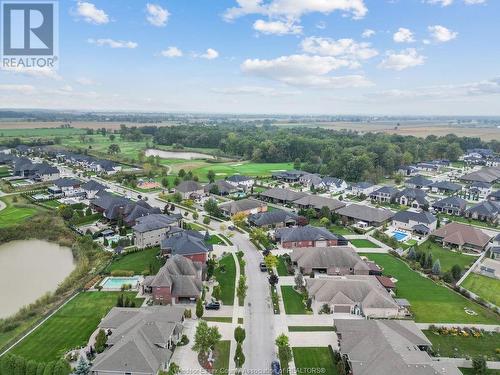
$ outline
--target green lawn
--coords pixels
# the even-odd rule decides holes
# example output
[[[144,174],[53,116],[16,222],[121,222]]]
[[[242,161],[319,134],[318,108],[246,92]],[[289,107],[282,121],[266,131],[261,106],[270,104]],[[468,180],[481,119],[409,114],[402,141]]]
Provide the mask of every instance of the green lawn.
[[[285,260],[282,256],[278,256],[277,259],[278,260],[277,269],[278,276],[289,276],[288,269]]]
[[[34,361],[45,362],[59,359],[66,352],[71,349],[85,345],[101,320],[116,303],[117,297],[122,292],[86,292],[77,296],[13,349],[13,353]],[[133,299],[137,293],[135,292],[123,293]],[[137,305],[142,304],[142,300],[136,300]]]
[[[500,333],[485,333],[481,338],[446,335],[439,335],[431,331],[425,330],[423,332],[432,343],[433,348],[437,355],[442,357],[463,358],[469,358],[479,356],[486,356],[489,360],[496,361],[500,360],[500,354],[496,354],[496,349],[500,347]]]
[[[298,374],[313,374],[311,373],[330,375],[335,375],[339,374],[335,365],[335,362],[332,351],[327,347],[294,347],[292,348],[295,366]]]
[[[208,322],[214,322],[227,323],[231,323],[232,321],[232,317],[203,317],[202,319]]]
[[[218,180],[236,174],[251,176],[259,176],[261,177],[270,176],[273,172],[293,169],[293,163],[263,163],[241,162],[231,162],[229,163],[218,163],[205,165],[194,169],[193,174],[197,175],[200,179],[200,181],[207,181],[207,174],[209,170],[214,171]]]
[[[440,245],[430,240],[428,240],[416,248],[423,252],[432,254],[433,261],[440,260],[441,268],[443,273],[450,270],[457,263],[461,268],[465,270],[469,268],[477,259],[477,257],[456,252],[450,251],[452,250],[442,248]]]
[[[411,309],[415,317],[415,322],[436,323],[470,323],[493,324],[500,324],[500,320],[497,315],[482,306],[467,299],[459,294],[424,277],[412,270],[401,260],[387,254],[362,254],[384,268],[384,275],[393,276],[398,280],[396,284],[397,292],[397,296],[408,299],[411,304]],[[473,311],[478,315],[469,315],[464,311],[464,307]]]
[[[42,204],[45,206],[52,208],[57,208],[63,204],[58,201],[59,200],[51,200],[47,201],[44,201]]]
[[[471,272],[460,286],[467,289],[481,297],[483,299],[496,305],[496,306],[500,306],[500,280],[477,274]]]
[[[303,296],[294,290],[292,286],[281,286],[281,292],[286,314],[307,314],[306,307],[303,301]]]
[[[204,241],[208,244],[215,245],[225,245],[225,243],[219,236],[215,235],[211,235],[208,241]]]
[[[498,227],[498,225],[489,224],[489,223],[482,221],[454,215],[441,214],[437,215],[442,219],[442,218],[446,218],[450,220],[451,221],[474,225],[487,228],[491,228]]]
[[[0,137],[18,137],[22,138],[33,137],[51,137],[55,136],[64,137],[72,136],[80,134],[85,134],[86,130],[77,128],[29,128],[17,127],[19,128],[5,129],[0,130]]]
[[[348,241],[356,248],[380,248],[380,246],[374,243],[369,240],[365,239],[353,239]]]
[[[2,197],[1,200],[6,204],[6,208],[0,211],[0,228],[10,226],[21,222],[34,215],[39,211],[44,209],[39,209],[38,207],[28,203],[25,199],[20,196],[14,195],[16,196],[10,196]],[[14,202],[15,197],[17,198],[18,202]]]
[[[219,266],[215,272],[215,276],[221,288],[221,299],[224,305],[228,305],[232,306],[234,301],[235,288],[236,268],[235,262],[232,255],[228,254],[223,257],[219,262]],[[222,267],[224,268],[224,272],[222,272]]]
[[[216,358],[214,364],[214,374],[228,374],[230,350],[230,340],[221,340],[215,347],[215,354]]]
[[[472,368],[459,368],[463,375],[476,375],[476,374]],[[500,370],[498,370],[488,369],[486,373],[488,375],[500,375]]]
[[[289,333],[290,332],[315,332],[334,331],[334,327],[332,326],[288,326]]]
[[[105,271],[110,272],[117,270],[121,270],[134,271],[135,275],[140,275],[144,271],[149,271],[150,267],[152,270],[152,275],[156,274],[161,267],[162,263],[157,257],[159,250],[158,246],[150,249],[141,250],[136,252],[126,253],[112,263],[108,267]]]

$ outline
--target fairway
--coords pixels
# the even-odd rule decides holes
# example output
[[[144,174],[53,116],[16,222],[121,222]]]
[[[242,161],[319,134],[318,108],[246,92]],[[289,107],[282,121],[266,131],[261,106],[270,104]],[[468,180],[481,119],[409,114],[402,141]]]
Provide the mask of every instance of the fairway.
[[[497,315],[476,303],[468,300],[459,294],[443,286],[438,285],[429,279],[423,277],[411,269],[402,261],[390,255],[384,254],[361,254],[374,261],[384,268],[383,275],[395,277],[398,280],[396,284],[396,289],[397,297],[408,299],[411,304],[411,308],[416,322],[435,323],[466,323],[499,324],[500,320]],[[470,315],[465,312],[464,308],[474,311],[477,315]]]
[[[69,350],[75,348],[85,345],[101,320],[116,303],[117,297],[122,292],[87,292],[81,293],[62,308],[13,349],[13,353],[40,362],[46,362],[59,359]],[[134,298],[137,293],[134,292],[123,293],[130,298]],[[141,305],[142,300],[136,300],[137,307]]]
[[[339,374],[335,365],[335,360],[332,351],[327,347],[293,347],[292,350],[296,369],[298,374],[316,374],[335,375]]]
[[[223,179],[232,175],[237,174],[256,177],[269,177],[273,172],[293,169],[293,163],[263,163],[241,162],[232,162],[228,163],[210,164],[194,169],[192,173],[199,177],[201,181],[207,181],[207,174],[210,169],[215,173],[217,179]]]
[[[473,293],[476,294],[483,299],[496,305],[496,306],[500,306],[500,280],[477,274],[471,272],[460,286],[467,289]]]
[[[6,208],[0,211],[0,228],[9,226],[20,223],[30,217],[31,217],[40,210],[34,206],[27,203],[25,199],[20,196],[17,196],[18,201],[17,203],[13,202],[13,196],[8,196],[0,199],[6,204]]]
[[[106,270],[108,272],[119,270],[132,271],[137,275],[141,274],[145,271],[149,272],[151,268],[151,275],[156,274],[162,265],[162,262],[156,257],[159,253],[159,248],[157,247],[124,254],[119,258],[111,263]]]

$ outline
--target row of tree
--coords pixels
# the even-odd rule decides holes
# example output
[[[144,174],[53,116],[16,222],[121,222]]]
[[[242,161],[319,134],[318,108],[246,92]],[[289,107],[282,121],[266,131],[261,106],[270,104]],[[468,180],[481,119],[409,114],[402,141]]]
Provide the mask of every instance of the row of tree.
[[[0,357],[0,375],[69,375],[71,372],[71,368],[68,362],[63,359],[46,363],[39,363],[33,360],[28,360],[23,357],[9,354]]]

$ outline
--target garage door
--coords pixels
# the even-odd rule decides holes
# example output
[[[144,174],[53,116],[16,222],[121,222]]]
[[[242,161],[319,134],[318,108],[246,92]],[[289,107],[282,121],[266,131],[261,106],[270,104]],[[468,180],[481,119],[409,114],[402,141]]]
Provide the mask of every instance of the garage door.
[[[351,307],[350,306],[342,305],[335,305],[334,308],[334,313],[350,313],[351,309]]]
[[[316,247],[325,247],[327,246],[327,242],[325,241],[316,241],[315,244]]]

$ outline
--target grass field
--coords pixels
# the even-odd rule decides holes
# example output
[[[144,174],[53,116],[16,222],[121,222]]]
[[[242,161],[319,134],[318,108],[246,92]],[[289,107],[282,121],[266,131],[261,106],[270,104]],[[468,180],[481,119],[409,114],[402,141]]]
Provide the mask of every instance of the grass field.
[[[0,129],[0,137],[17,137],[21,138],[38,137],[52,137],[56,136],[61,137],[67,137],[86,133],[85,129],[63,128],[35,128],[29,129],[18,127],[17,128],[7,129]]]
[[[216,179],[221,179],[235,174],[264,177],[270,176],[274,171],[288,170],[293,169],[293,163],[263,163],[241,162],[221,163],[213,164],[215,163],[204,163],[207,165],[199,166],[193,169],[193,174],[197,175],[200,179],[200,181],[207,181],[207,174],[210,169],[216,174]]]
[[[286,314],[307,314],[306,307],[303,301],[303,296],[294,290],[292,286],[281,286],[281,292]]]
[[[314,374],[337,375],[338,373],[332,352],[328,347],[294,347],[292,348],[295,366],[298,374]]]
[[[332,326],[288,326],[288,330],[291,332],[315,332],[334,331],[334,327]]]
[[[466,224],[470,224],[482,227],[489,228],[494,228],[499,226],[497,225],[489,224],[489,223],[482,221],[454,215],[441,214],[437,215],[442,219],[443,218],[447,218],[451,221],[458,222]]]
[[[438,335],[431,331],[425,330],[423,332],[432,343],[433,349],[440,357],[465,358],[469,358],[479,356],[486,356],[489,360],[498,361],[500,358],[500,354],[496,354],[496,349],[500,347],[500,333],[485,333],[481,338],[446,335]]]
[[[216,358],[214,364],[213,368],[214,370],[214,374],[228,374],[230,350],[230,340],[221,340],[215,347]]]
[[[156,257],[160,251],[158,247],[153,248],[147,249],[135,252],[129,254],[125,254],[120,258],[110,264],[106,270],[107,272],[111,272],[117,270],[121,270],[134,271],[135,275],[140,275],[144,271],[149,271],[151,266],[153,276],[155,274],[156,274],[162,265],[161,261]]]
[[[64,353],[73,348],[85,345],[93,331],[96,329],[100,321],[116,303],[117,298],[120,292],[89,292],[85,293],[81,293],[67,304],[35,331],[13,349],[13,353],[40,362],[46,362],[59,359]],[[135,298],[136,292],[124,293],[131,298]],[[137,300],[135,304],[140,305],[143,300]]]
[[[0,227],[5,227],[20,223],[21,222],[32,216],[41,210],[36,206],[30,204],[25,199],[20,196],[10,196],[2,197],[1,200],[6,204],[6,208],[0,211]],[[17,197],[18,202],[14,202],[14,197]]]
[[[356,248],[380,248],[380,246],[374,243],[369,240],[365,239],[353,239],[348,241]]]
[[[476,375],[476,374],[472,368],[459,368],[463,375]],[[486,375],[500,375],[500,370],[496,370],[488,369],[486,373]]]
[[[435,323],[466,323],[499,324],[500,321],[497,315],[476,303],[468,300],[459,294],[424,277],[412,270],[402,261],[388,254],[362,254],[384,268],[384,275],[390,275],[398,280],[396,284],[397,292],[397,296],[408,299],[411,304],[411,309],[414,315],[416,322]],[[463,310],[466,308],[474,311],[478,315],[469,315]]]
[[[469,268],[477,259],[477,257],[464,254],[456,252],[443,248],[438,244],[430,240],[428,240],[416,248],[423,252],[432,254],[433,261],[440,260],[442,272],[449,271],[456,263],[460,266],[465,270]]]
[[[215,245],[225,245],[224,241],[218,236],[216,235],[211,235],[208,241],[204,241],[208,244]]]
[[[232,306],[234,301],[235,288],[236,268],[235,262],[232,255],[230,254],[225,256],[219,260],[219,266],[215,272],[215,276],[221,288],[221,299],[224,305],[228,305]],[[222,270],[221,265],[224,269],[224,273]]]
[[[232,321],[232,317],[203,317],[202,319],[208,322],[214,322],[227,323],[231,323]]]
[[[289,276],[288,270],[287,267],[285,260],[282,256],[278,256],[277,259],[278,260],[277,269],[278,276]]]
[[[471,272],[464,281],[461,286],[476,294],[483,299],[500,307],[500,280],[477,274]]]

